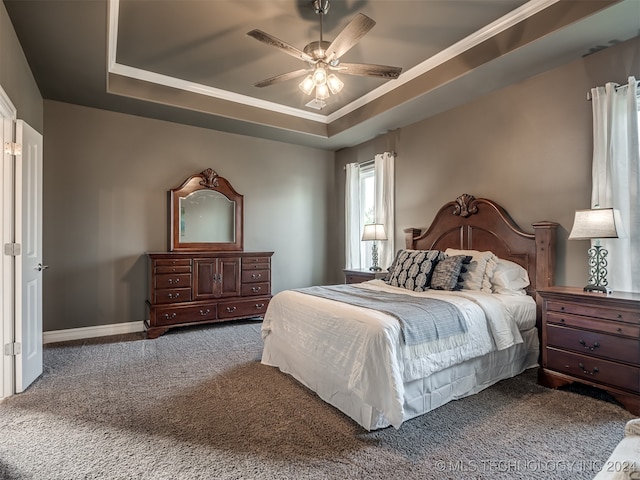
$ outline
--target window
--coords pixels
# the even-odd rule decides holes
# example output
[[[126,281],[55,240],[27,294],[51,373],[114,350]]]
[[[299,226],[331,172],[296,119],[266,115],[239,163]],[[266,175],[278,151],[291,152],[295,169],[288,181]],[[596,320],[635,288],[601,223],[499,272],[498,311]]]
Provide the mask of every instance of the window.
[[[374,160],[360,164],[347,164],[346,169],[346,188],[345,192],[346,222],[345,228],[346,234],[346,268],[353,269],[362,269],[369,268],[372,264],[372,252],[373,242],[361,240],[364,225],[374,223],[383,224],[388,241],[377,241],[379,260],[379,265],[383,268],[389,266],[393,258],[394,242],[394,155],[390,153],[375,155]]]

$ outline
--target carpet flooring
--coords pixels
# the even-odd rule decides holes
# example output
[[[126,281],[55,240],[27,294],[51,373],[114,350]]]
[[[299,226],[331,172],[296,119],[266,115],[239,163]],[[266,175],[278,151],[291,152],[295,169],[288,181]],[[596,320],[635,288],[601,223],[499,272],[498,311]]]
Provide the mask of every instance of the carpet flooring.
[[[368,432],[288,376],[260,363],[261,352],[260,323],[250,321],[174,330],[153,341],[138,334],[46,345],[44,352],[45,373],[25,392],[0,402],[0,478],[10,480],[35,479],[398,479],[592,479],[622,436],[624,424],[634,416],[614,403],[577,392],[545,389],[535,383],[535,369],[500,383],[476,395],[453,402],[403,424],[399,430],[391,428]]]

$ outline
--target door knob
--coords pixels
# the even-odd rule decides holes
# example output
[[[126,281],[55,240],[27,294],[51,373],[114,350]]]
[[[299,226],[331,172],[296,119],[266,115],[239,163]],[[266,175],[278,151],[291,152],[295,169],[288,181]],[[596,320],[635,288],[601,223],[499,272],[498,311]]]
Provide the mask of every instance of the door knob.
[[[40,263],[36,266],[36,270],[38,271],[42,271],[45,270],[50,267],[48,265],[44,265]]]

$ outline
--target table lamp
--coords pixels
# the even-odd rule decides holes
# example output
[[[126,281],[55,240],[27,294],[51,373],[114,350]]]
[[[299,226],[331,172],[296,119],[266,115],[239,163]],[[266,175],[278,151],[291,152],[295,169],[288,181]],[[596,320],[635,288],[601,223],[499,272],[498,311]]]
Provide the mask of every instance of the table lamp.
[[[595,245],[588,249],[589,257],[588,261],[589,269],[589,284],[584,287],[584,291],[593,291],[609,294],[612,290],[608,287],[607,274],[607,259],[608,251],[600,245],[599,239],[606,238],[619,238],[619,228],[621,224],[618,211],[611,208],[594,208],[596,209],[576,210],[573,227],[568,238],[570,240],[596,240]]]
[[[382,269],[378,264],[378,256],[377,241],[380,240],[387,240],[387,239],[384,227],[382,224],[365,224],[363,230],[362,241],[373,241],[372,250],[372,265],[370,268],[371,271],[381,271]]]

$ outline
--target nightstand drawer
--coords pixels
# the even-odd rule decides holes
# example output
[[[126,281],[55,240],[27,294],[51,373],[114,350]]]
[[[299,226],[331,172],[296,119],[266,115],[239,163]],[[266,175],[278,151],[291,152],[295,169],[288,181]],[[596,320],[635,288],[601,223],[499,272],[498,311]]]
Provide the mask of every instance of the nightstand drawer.
[[[640,365],[640,343],[636,340],[628,338],[621,338],[614,336],[601,333],[563,327],[558,325],[547,325],[546,329],[547,337],[546,339],[549,346],[567,349],[587,355],[632,364],[637,366]]]
[[[600,307],[591,305],[586,305],[575,303],[567,303],[559,301],[549,300],[546,307],[548,311],[579,315],[598,318],[638,324],[640,325],[640,311],[617,309],[605,306]]]
[[[607,333],[628,336],[636,339],[640,338],[640,326],[633,325],[619,322],[601,320],[594,318],[554,312],[547,312],[546,317],[546,322],[556,324],[587,329]]]
[[[612,362],[605,360],[574,353],[567,352],[549,347],[546,349],[547,365],[544,367],[598,384],[605,384],[632,392],[637,393],[640,388],[640,368]]]

